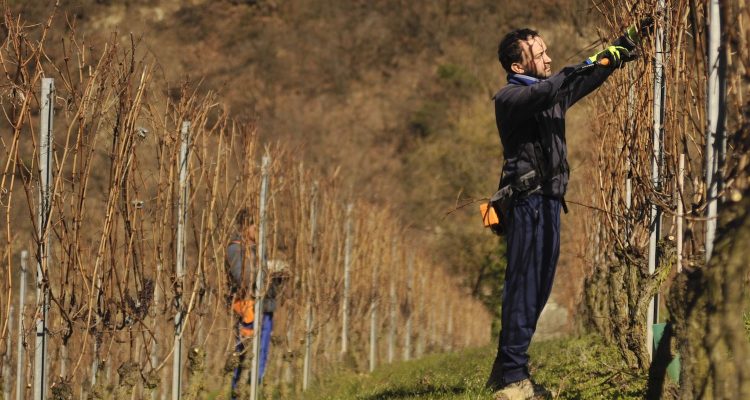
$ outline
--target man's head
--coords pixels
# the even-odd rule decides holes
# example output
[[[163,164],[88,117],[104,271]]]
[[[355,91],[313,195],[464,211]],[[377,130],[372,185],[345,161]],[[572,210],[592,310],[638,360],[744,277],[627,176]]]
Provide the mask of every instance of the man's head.
[[[238,228],[245,228],[254,224],[253,217],[250,211],[247,207],[243,207],[245,208],[240,209],[237,214],[235,218],[235,222]]]
[[[256,238],[255,226],[252,214],[248,208],[241,208],[235,218],[236,227],[239,232],[247,239],[254,242]]]
[[[527,28],[514,30],[508,33],[500,42],[498,49],[498,58],[504,69],[509,73],[516,73],[541,78],[546,78],[552,75],[551,64],[551,58],[546,54],[547,48],[543,40],[536,31]]]

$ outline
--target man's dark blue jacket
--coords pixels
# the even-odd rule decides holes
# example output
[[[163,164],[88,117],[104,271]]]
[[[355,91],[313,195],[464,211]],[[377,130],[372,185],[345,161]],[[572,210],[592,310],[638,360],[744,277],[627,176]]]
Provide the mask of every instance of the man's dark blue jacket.
[[[532,170],[536,170],[541,179],[543,195],[560,198],[565,194],[569,177],[565,128],[565,116],[568,109],[579,100],[600,86],[612,72],[612,68],[594,67],[581,73],[579,68],[586,64],[567,67],[547,79],[541,80],[524,75],[508,74],[508,84],[494,95],[496,120],[503,148],[505,162],[500,187],[513,182],[518,177]]]

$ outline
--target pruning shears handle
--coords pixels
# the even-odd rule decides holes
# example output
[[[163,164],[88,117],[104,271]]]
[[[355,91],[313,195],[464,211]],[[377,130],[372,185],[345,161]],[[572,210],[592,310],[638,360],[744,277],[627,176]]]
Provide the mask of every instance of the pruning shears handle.
[[[612,61],[608,58],[603,58],[593,63],[592,63],[579,66],[574,72],[574,74],[578,74],[589,70],[598,66],[601,67],[606,67],[604,68],[610,67]]]

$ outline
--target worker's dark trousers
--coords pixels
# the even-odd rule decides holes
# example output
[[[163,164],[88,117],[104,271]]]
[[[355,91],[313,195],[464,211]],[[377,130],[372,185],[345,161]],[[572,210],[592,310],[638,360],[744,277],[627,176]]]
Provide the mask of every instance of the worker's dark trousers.
[[[534,195],[527,198],[517,200],[511,212],[506,236],[507,242],[507,265],[502,302],[501,331],[498,352],[487,386],[496,389],[510,383],[522,380],[529,377],[527,351],[538,320],[551,292],[559,254],[560,222],[560,212],[561,204],[558,199]]]

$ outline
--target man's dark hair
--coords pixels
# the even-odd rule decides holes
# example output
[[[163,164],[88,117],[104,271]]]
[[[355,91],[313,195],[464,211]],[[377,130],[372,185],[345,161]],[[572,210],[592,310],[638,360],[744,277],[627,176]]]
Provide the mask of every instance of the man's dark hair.
[[[249,226],[253,224],[253,216],[248,208],[242,208],[238,213],[235,218],[235,223],[239,228],[243,228]]]
[[[524,28],[514,30],[505,35],[498,45],[498,57],[499,61],[505,70],[509,73],[511,73],[511,66],[513,63],[522,61],[522,51],[523,49],[520,42],[538,36],[538,32],[528,28]]]

